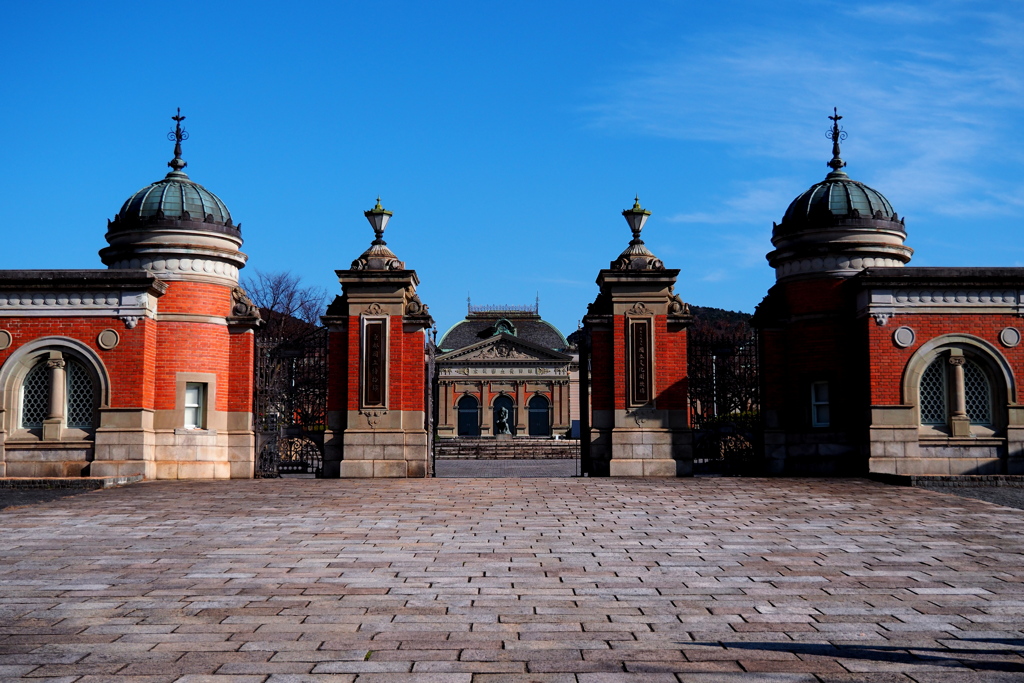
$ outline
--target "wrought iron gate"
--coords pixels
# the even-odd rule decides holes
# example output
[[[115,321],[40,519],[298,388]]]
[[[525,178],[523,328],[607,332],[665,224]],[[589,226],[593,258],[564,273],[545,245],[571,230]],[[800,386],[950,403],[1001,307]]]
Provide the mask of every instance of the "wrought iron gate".
[[[744,322],[727,325],[695,325],[690,331],[688,347],[689,390],[694,439],[694,471],[700,474],[752,474],[759,470],[762,435],[759,399],[759,385],[756,331]]]
[[[323,463],[322,453],[327,409],[327,329],[305,323],[292,326],[287,336],[262,337],[257,334],[255,353],[254,404],[254,427],[258,457],[256,467],[256,477],[277,477],[283,474],[307,473],[322,477]]]

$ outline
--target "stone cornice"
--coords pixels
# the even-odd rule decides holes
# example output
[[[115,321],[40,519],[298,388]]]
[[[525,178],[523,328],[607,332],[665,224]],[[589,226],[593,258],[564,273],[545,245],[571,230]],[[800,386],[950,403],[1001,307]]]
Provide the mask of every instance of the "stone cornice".
[[[886,325],[893,317],[902,314],[945,313],[973,314],[986,313],[1024,315],[1024,289],[1014,289],[994,287],[961,286],[959,282],[952,283],[947,280],[942,287],[884,287],[862,289],[857,296],[858,317],[870,315],[878,325]],[[1024,286],[1024,278],[1018,284]],[[902,284],[916,284],[911,281]]]
[[[132,288],[78,289],[63,287],[16,289],[0,286],[0,317],[47,317],[64,316],[121,318],[130,329],[143,317],[155,318],[157,310],[157,297],[166,289],[166,285],[161,288]]]

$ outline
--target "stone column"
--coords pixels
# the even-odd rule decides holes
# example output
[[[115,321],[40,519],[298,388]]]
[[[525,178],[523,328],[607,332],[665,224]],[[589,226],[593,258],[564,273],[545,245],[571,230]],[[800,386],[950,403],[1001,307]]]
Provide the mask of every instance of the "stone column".
[[[964,371],[965,358],[961,349],[952,349],[948,361],[951,367],[952,393],[953,404],[950,419],[952,435],[956,437],[969,437],[971,432],[969,419],[966,409],[966,403]]]
[[[515,428],[517,436],[528,436],[528,421],[527,400],[525,382],[515,381],[513,385],[515,389],[516,412],[515,419]]]
[[[49,403],[47,416],[43,422],[43,441],[60,440],[65,416],[66,394],[66,363],[60,352],[50,352],[46,364],[49,371]]]

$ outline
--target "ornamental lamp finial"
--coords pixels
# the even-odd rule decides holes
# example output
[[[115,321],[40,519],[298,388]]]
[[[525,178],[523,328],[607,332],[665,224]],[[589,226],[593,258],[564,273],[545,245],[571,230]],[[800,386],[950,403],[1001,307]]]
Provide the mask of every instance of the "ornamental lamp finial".
[[[622,214],[625,218],[630,226],[633,236],[632,244],[644,244],[640,238],[640,234],[647,220],[651,214],[650,210],[643,209],[636,194],[635,198],[635,202],[632,208],[623,211]]]
[[[375,239],[373,244],[386,244],[383,239],[383,234],[387,224],[394,212],[384,209],[381,203],[380,196],[378,195],[376,204],[374,208],[363,212],[373,228],[375,235]]]

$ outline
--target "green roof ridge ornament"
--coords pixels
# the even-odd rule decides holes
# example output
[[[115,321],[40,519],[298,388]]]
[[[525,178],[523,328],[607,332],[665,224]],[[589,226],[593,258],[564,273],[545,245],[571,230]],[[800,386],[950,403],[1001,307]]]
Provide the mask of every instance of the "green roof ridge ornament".
[[[830,175],[834,174],[847,175],[839,169],[845,168],[846,162],[840,158],[840,142],[846,139],[848,135],[846,131],[841,129],[838,123],[844,116],[838,115],[837,108],[834,106],[834,115],[827,117],[834,122],[830,131],[828,131],[826,137],[833,141],[832,152],[833,157],[827,164],[832,170]]]
[[[188,132],[181,127],[181,122],[186,118],[180,114],[180,107],[178,107],[176,115],[171,117],[175,122],[175,129],[167,134],[168,140],[175,142],[174,151],[174,158],[166,164],[173,169],[167,176],[177,175],[187,177],[182,170],[188,165],[181,157],[182,153],[181,142],[189,138]]]

